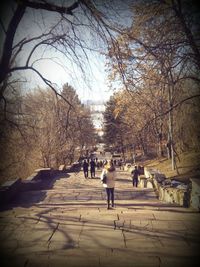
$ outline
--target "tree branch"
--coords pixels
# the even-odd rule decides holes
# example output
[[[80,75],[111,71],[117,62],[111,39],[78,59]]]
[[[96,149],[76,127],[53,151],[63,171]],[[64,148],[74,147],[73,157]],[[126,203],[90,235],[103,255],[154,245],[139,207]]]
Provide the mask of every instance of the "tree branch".
[[[55,12],[63,14],[73,15],[73,13],[72,11],[78,7],[81,1],[79,0],[75,2],[69,7],[59,6],[45,2],[45,3],[34,2],[32,1],[25,0],[24,2],[26,6],[32,8],[37,9],[41,9],[53,12]]]
[[[166,115],[173,110],[185,102],[194,98],[200,97],[200,94],[196,94],[196,95],[191,96],[183,99],[169,108],[169,109],[164,112],[159,114],[152,119],[151,119],[145,124],[141,130],[141,131],[147,127],[155,120],[160,117],[162,117]]]
[[[53,86],[50,80],[49,80],[44,77],[43,76],[40,72],[33,67],[31,66],[25,66],[21,67],[17,67],[13,68],[10,70],[11,72],[15,71],[30,70],[34,71],[44,82],[44,83],[52,89],[56,95],[61,97],[67,104],[73,108],[75,107],[62,95],[63,94],[58,93],[56,89]]]

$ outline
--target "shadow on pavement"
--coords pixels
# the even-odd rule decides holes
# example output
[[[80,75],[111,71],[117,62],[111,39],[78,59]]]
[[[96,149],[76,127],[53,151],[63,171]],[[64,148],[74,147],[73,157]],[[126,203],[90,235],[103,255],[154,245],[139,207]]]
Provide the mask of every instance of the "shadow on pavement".
[[[0,206],[0,211],[10,210],[11,209],[17,207],[21,207],[28,208],[39,202],[43,201],[46,198],[47,194],[47,190],[51,190],[57,180],[70,177],[71,176],[67,173],[59,172],[54,173],[54,176],[50,178],[45,179],[34,182],[32,187],[31,187],[30,183],[28,187],[26,187],[26,181],[23,181],[24,183],[19,191],[15,197],[11,199],[8,203],[1,203]]]

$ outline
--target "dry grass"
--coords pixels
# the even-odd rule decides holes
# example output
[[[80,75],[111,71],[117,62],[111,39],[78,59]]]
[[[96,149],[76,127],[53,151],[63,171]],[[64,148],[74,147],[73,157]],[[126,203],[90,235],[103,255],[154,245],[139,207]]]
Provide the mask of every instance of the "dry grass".
[[[174,179],[184,182],[188,182],[190,178],[199,178],[200,180],[200,152],[197,152],[191,151],[189,152],[180,154],[178,158],[180,159],[176,158],[177,164],[177,170],[172,170],[171,160],[170,160],[166,158],[160,159],[148,160],[143,163],[144,166],[148,166],[158,170],[166,175],[167,178]]]

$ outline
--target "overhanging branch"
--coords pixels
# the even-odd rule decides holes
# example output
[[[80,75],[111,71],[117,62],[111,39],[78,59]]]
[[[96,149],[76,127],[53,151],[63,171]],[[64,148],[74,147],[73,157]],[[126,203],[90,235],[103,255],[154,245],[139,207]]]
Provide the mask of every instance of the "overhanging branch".
[[[200,97],[200,94],[195,94],[197,95],[193,95],[189,97],[183,99],[169,108],[169,109],[164,112],[159,114],[150,120],[144,125],[140,131],[141,131],[147,127],[150,125],[148,124],[150,124],[157,119],[166,115],[173,110],[184,103],[185,102],[194,98],[196,98]]]
[[[43,3],[36,2],[25,0],[27,1],[24,1],[26,6],[32,8],[37,9],[41,9],[53,12],[55,12],[63,14],[73,15],[73,13],[72,11],[78,7],[81,1],[79,0],[75,2],[70,6],[69,7],[59,6],[45,2]]]

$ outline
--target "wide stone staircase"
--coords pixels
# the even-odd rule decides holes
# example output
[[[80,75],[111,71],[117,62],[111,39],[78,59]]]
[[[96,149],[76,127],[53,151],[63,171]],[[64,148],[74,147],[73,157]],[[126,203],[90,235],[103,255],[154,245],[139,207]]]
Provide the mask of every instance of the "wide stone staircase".
[[[95,179],[85,179],[82,172],[58,172],[51,176],[51,181],[45,189],[44,182],[42,187],[34,187],[33,191],[30,187],[22,191],[7,204],[1,205],[0,220],[0,238],[1,266],[53,266],[65,266],[69,267],[76,266],[89,266],[94,267],[99,266],[134,267],[157,266],[198,266],[200,258],[199,254],[200,236],[199,232],[200,214],[193,209],[163,202],[158,199],[153,188],[133,188],[129,173],[118,170],[115,192],[115,208],[111,210],[106,210],[106,195],[99,178],[100,172],[97,172]]]

